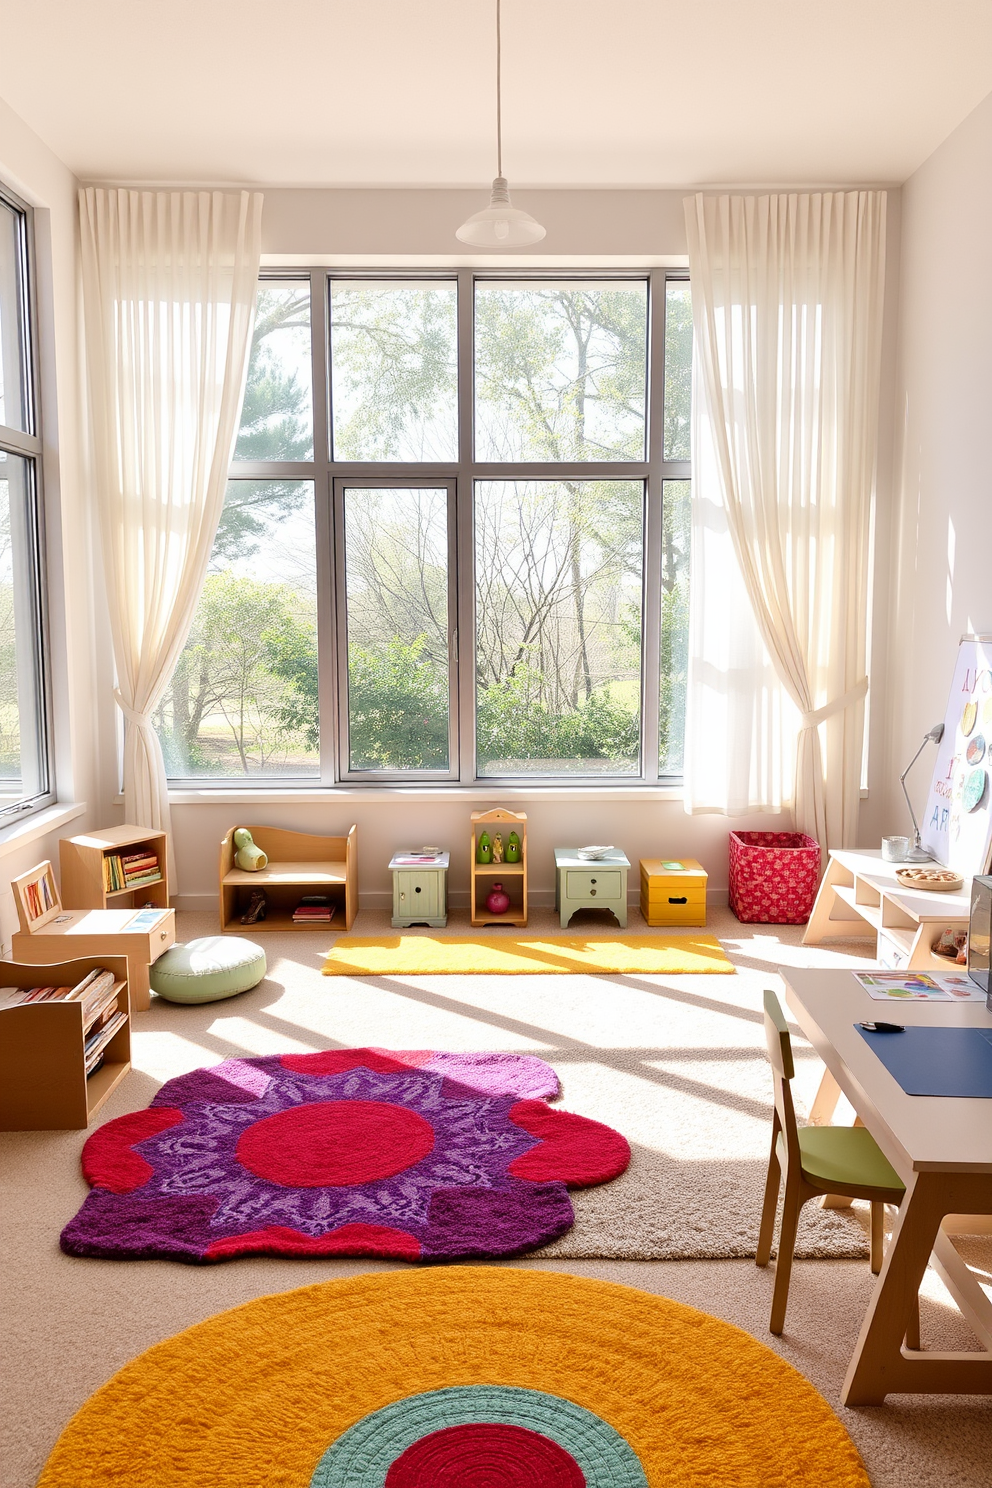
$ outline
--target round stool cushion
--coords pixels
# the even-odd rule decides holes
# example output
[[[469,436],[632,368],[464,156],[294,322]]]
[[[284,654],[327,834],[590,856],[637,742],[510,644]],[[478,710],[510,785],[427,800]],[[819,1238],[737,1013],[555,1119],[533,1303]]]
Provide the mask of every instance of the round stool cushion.
[[[168,1001],[187,1004],[204,1003],[225,999],[255,987],[267,973],[264,949],[241,937],[211,936],[172,946],[150,968],[149,977],[152,990]]]

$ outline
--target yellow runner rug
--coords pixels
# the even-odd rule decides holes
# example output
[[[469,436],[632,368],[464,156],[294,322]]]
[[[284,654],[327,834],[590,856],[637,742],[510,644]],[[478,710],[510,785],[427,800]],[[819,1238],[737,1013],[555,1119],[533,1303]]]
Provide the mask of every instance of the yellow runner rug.
[[[734,968],[714,936],[696,933],[676,935],[552,936],[440,936],[402,935],[342,938],[326,956],[323,975],[370,976],[460,974],[541,974],[558,973],[671,975],[689,973],[734,973]]]

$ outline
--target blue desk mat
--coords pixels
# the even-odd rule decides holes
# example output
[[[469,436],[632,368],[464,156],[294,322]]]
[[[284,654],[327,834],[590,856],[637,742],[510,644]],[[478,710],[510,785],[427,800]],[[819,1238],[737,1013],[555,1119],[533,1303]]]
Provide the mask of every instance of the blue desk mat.
[[[925,1096],[992,1098],[992,1026],[988,1029],[908,1026],[900,1033],[888,1033],[865,1030],[855,1025],[859,1033],[907,1094]]]

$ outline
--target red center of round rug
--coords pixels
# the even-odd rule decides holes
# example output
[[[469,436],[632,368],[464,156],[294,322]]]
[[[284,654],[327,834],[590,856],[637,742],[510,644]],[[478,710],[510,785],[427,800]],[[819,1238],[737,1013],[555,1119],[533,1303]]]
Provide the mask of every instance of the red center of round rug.
[[[414,1165],[433,1149],[435,1138],[431,1123],[415,1111],[388,1102],[342,1101],[308,1103],[276,1113],[255,1123],[241,1135],[235,1152],[240,1163],[256,1176],[289,1187],[350,1186],[390,1177]]]
[[[536,1432],[507,1424],[473,1424],[447,1428],[427,1435],[411,1445],[393,1463],[385,1477],[385,1488],[585,1488],[586,1479],[575,1459],[556,1442]]]

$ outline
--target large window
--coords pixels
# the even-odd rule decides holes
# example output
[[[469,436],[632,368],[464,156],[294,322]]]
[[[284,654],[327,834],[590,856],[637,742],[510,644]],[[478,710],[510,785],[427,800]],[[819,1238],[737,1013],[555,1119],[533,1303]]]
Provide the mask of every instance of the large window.
[[[486,275],[470,271],[404,276],[337,274],[318,270],[262,278],[243,415],[228,492],[203,599],[157,724],[172,778],[393,781],[678,779],[682,765],[689,551],[691,307],[688,281],[682,271],[577,277]]]
[[[49,767],[49,723],[47,701],[44,588],[39,466],[41,447],[36,398],[35,339],[29,210],[12,196],[0,190],[0,820],[39,808],[51,798]]]

